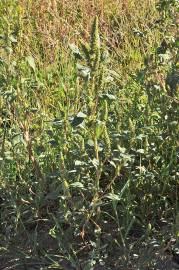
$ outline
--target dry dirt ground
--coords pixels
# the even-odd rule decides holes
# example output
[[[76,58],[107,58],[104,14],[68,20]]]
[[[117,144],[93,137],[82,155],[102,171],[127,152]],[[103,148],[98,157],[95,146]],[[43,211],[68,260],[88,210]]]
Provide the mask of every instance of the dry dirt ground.
[[[45,270],[49,269],[53,270],[57,269],[62,270],[84,270],[86,261],[89,254],[83,254],[80,260],[81,268],[73,268],[70,263],[61,256],[56,240],[51,237],[44,228],[39,231],[32,231],[18,236],[13,241],[9,241],[8,245],[4,242],[0,241],[0,270]],[[92,270],[174,270],[179,269],[179,256],[172,256],[172,246],[175,241],[166,229],[164,235],[162,232],[162,238],[166,238],[166,242],[161,243],[157,238],[149,238],[148,240],[140,241],[128,238],[133,244],[135,240],[136,245],[129,245],[129,249],[127,251],[127,258],[122,255],[120,249],[115,248],[110,250],[108,248],[108,257],[103,260],[103,265],[96,265]],[[55,262],[59,262],[55,266]]]

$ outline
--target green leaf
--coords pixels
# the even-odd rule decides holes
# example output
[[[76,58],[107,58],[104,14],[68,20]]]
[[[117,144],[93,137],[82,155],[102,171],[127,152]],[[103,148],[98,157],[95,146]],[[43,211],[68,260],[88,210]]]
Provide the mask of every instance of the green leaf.
[[[83,123],[84,119],[82,118],[74,117],[74,118],[72,122],[72,126],[74,127],[78,127],[79,125]]]
[[[57,140],[56,140],[53,139],[49,141],[50,145],[55,148],[56,147],[59,145]]]
[[[76,127],[82,124],[84,120],[87,116],[88,115],[83,114],[85,113],[80,112],[73,118],[72,122],[72,126],[75,127]]]
[[[119,195],[111,193],[108,193],[105,197],[113,201],[120,201],[121,199],[121,197]]]
[[[96,133],[96,137],[97,139],[102,135],[104,128],[104,122],[100,121],[98,121],[96,127],[96,131],[95,129]]]
[[[111,94],[106,94],[102,95],[103,98],[108,100],[112,101],[116,100],[116,96]]]
[[[118,149],[120,152],[120,153],[124,154],[126,152],[126,148],[122,147],[119,145],[118,144]]]
[[[9,39],[12,43],[17,43],[17,39],[12,35],[11,36],[10,34]]]
[[[90,147],[94,147],[94,141],[90,139],[87,141],[87,143]]]
[[[129,187],[130,179],[126,182],[126,183],[121,190],[119,194],[120,198],[122,198],[122,196],[126,189]]]
[[[95,158],[91,160],[91,161],[95,168],[98,168],[99,164],[99,160]]]
[[[77,66],[78,75],[84,78],[90,79],[88,78],[90,78],[90,74],[91,70],[89,67],[84,66],[80,64],[75,65]]]
[[[144,149],[139,149],[135,152],[142,154],[144,154],[145,150],[144,152]]]
[[[84,187],[84,185],[80,182],[75,182],[69,185],[74,188],[79,188],[83,189]]]
[[[143,134],[139,134],[136,138],[136,139],[141,140],[147,136]]]
[[[20,143],[24,143],[24,140],[22,134],[15,134],[12,138],[12,142],[13,146],[15,146]]]
[[[84,267],[84,270],[94,270],[94,267],[96,263],[96,260],[92,259],[90,259],[86,264]]]
[[[116,166],[115,162],[111,161],[108,162],[110,163],[112,167],[116,168]]]
[[[26,59],[29,65],[33,70],[35,73],[36,66],[34,58],[31,56],[27,56]]]
[[[79,160],[76,160],[75,162],[75,166],[81,166],[85,163]]]
[[[109,193],[104,197],[111,199],[113,201],[120,201],[125,191],[129,186],[130,179],[129,179],[118,194],[110,193]]]
[[[79,59],[83,59],[83,58],[79,49],[74,43],[70,44],[69,43],[69,47],[73,53],[75,57]]]
[[[175,41],[174,44],[175,47],[179,48],[179,39]]]
[[[78,118],[83,118],[83,119],[87,117],[87,115],[82,112],[79,112],[77,115]]]
[[[14,159],[11,152],[10,151],[6,151],[5,153],[4,151],[5,160],[9,161],[13,161]]]

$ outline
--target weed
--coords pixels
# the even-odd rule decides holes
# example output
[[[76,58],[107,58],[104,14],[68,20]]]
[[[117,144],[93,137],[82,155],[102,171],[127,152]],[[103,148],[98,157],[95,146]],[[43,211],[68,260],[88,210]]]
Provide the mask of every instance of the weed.
[[[82,1],[72,2],[70,6],[68,1],[39,1],[32,5],[32,1],[13,1],[9,0],[0,2],[0,47],[0,178],[1,240],[0,261],[10,268],[11,262],[6,261],[7,256],[13,257],[12,251],[16,244],[17,251],[14,258],[17,263],[16,268],[23,264],[25,270],[36,259],[42,270],[46,266],[57,268],[92,269],[100,265],[104,269],[128,269],[132,267],[153,267],[153,262],[141,257],[136,261],[135,249],[139,247],[139,243],[145,244],[155,237],[159,247],[163,247],[166,239],[170,244],[173,238],[171,253],[177,256],[178,234],[178,111],[179,94],[178,89],[178,41],[173,20],[176,10],[176,1],[159,2],[157,6],[151,1],[138,2],[134,1],[122,1],[118,8],[115,0],[110,3],[101,0],[96,6],[91,0],[86,5],[86,11]],[[92,5],[92,14],[98,13],[102,16],[94,16],[90,35],[88,29],[79,35],[71,32],[84,30],[83,24],[86,20],[90,5]],[[156,248],[156,241],[148,245]]]

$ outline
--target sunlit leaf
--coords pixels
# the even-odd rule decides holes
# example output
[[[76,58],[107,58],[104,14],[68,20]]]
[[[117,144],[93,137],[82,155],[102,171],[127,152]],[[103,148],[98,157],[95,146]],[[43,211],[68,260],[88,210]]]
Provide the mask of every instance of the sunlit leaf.
[[[84,187],[84,185],[80,182],[75,182],[69,185],[74,188],[79,188],[83,189]]]
[[[26,59],[29,65],[33,70],[34,72],[36,70],[36,66],[34,58],[30,55],[31,56],[27,56]]]

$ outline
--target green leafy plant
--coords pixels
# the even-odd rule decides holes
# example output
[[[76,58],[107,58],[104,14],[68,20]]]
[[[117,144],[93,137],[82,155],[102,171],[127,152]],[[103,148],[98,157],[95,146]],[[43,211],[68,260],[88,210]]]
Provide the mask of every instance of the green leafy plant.
[[[116,44],[106,37],[103,21],[96,16],[92,24],[92,28],[88,43],[87,37],[79,38],[78,46],[71,42],[68,47],[65,40],[63,46],[57,45],[52,53],[54,57],[52,62],[45,60],[48,54],[47,44],[49,40],[43,41],[43,34],[39,25],[38,17],[30,2],[26,5],[29,15],[23,8],[23,3],[16,6],[16,2],[9,0],[0,2],[0,23],[1,27],[0,52],[0,188],[1,227],[0,234],[0,263],[5,267],[33,267],[67,269],[94,269],[99,266],[105,269],[155,268],[156,259],[155,254],[151,255],[153,251],[160,253],[162,249],[178,255],[174,250],[178,243],[178,111],[178,59],[176,29],[172,22],[171,14],[175,13],[175,5],[166,1],[165,6],[160,7],[161,17],[159,22],[155,22],[158,12],[155,6],[149,10],[145,19],[141,25],[140,12],[133,9],[134,1],[127,1],[128,6],[123,9],[133,11],[119,18],[115,9],[109,17],[110,27],[114,27],[114,33],[118,39],[117,28],[127,33],[123,38],[123,43]],[[53,13],[55,6],[46,5],[47,11],[45,21],[49,19],[49,25],[53,26],[54,18],[58,19],[58,12]],[[149,17],[152,17],[152,26],[147,28]],[[62,17],[65,17],[70,10],[66,10]],[[36,34],[31,41],[31,32]],[[165,260],[163,255],[158,260]],[[61,13],[65,7],[60,6]],[[15,261],[18,265],[12,266]]]

